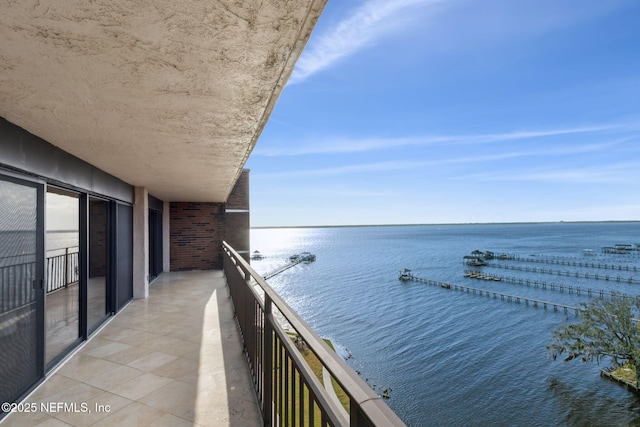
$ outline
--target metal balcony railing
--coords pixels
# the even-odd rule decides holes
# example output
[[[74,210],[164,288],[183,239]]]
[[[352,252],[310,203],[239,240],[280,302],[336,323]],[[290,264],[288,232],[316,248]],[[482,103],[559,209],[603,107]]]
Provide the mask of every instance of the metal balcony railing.
[[[36,266],[34,253],[0,258],[0,313],[4,313],[21,307],[33,301],[35,297],[35,291],[33,287]],[[79,281],[79,248],[75,246],[54,250],[46,259],[46,274],[45,291],[49,293],[66,287]]]
[[[47,261],[46,292],[51,292],[68,286],[79,281],[79,247],[75,246],[58,250],[59,254],[47,257]]]
[[[265,426],[404,426],[403,422],[386,404],[302,319],[299,315],[286,304],[259,274],[227,243],[223,241],[224,270],[244,345],[244,349],[256,394],[260,405]],[[325,386],[304,359],[293,340],[304,343],[348,397],[348,404],[343,407],[328,389],[332,387],[332,380]],[[289,332],[283,328],[284,322],[295,332]]]

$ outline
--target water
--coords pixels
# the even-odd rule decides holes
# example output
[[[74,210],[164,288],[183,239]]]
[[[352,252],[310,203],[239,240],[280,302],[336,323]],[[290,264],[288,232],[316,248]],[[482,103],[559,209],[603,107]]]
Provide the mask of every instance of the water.
[[[552,224],[417,226],[287,229],[253,229],[250,246],[268,257],[251,263],[259,273],[265,274],[284,264],[291,254],[308,251],[317,255],[316,263],[298,265],[270,279],[269,283],[320,335],[330,338],[347,361],[378,393],[391,388],[389,406],[410,426],[459,426],[640,425],[640,400],[620,386],[599,377],[599,369],[608,365],[552,361],[546,350],[553,330],[560,325],[578,320],[573,313],[556,312],[413,282],[401,283],[398,279],[398,270],[409,267],[416,276],[575,306],[589,297],[502,282],[486,282],[463,277],[462,257],[476,249],[538,257],[552,256],[636,266],[639,271],[634,273],[530,263],[520,265],[557,270],[579,271],[640,279],[640,259],[636,256],[615,255],[584,257],[581,252],[588,247],[598,253],[602,246],[640,242],[640,223],[611,223],[589,224],[560,223]],[[640,285],[482,267],[487,272],[504,276],[523,277],[568,285],[638,294]]]
[[[70,252],[77,252],[79,249],[79,231],[49,231],[46,235],[46,239],[47,257],[50,257],[64,254],[66,249]]]

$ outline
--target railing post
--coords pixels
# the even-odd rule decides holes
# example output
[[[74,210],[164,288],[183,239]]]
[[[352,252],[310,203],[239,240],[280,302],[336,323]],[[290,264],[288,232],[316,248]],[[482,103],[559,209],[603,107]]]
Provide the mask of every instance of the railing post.
[[[264,371],[263,404],[263,418],[265,427],[272,425],[273,413],[272,391],[273,387],[273,328],[271,324],[272,301],[269,295],[265,294],[264,325],[264,333],[263,337],[264,361],[263,367]]]
[[[68,259],[69,253],[69,248],[67,247],[65,248],[64,267],[64,288],[68,287],[69,282],[68,277],[68,263],[69,257]]]

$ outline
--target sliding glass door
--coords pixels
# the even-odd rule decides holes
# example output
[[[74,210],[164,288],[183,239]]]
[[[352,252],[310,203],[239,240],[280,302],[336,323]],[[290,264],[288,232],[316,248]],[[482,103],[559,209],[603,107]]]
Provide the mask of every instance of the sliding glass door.
[[[46,195],[46,267],[45,320],[45,362],[48,364],[64,356],[66,352],[79,342],[82,336],[80,324],[80,294],[79,219],[80,208],[79,203],[79,195],[68,191],[53,187],[48,187]]]
[[[87,292],[87,324],[89,333],[102,323],[111,311],[109,285],[110,273],[109,269],[110,251],[110,202],[89,196],[88,241],[88,269]]]
[[[42,325],[43,315],[44,231],[43,209],[44,201],[44,185],[0,175],[0,402],[13,402],[44,375],[43,329]]]

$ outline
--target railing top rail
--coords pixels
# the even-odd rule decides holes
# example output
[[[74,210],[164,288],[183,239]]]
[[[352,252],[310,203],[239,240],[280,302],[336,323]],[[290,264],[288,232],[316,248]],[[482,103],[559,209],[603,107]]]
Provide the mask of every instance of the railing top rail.
[[[350,398],[358,404],[363,412],[375,425],[394,426],[401,426],[405,425],[400,419],[372,389],[349,367],[344,360],[335,353],[324,341],[269,285],[228,243],[223,242],[223,248],[230,256],[236,260],[238,266],[252,277],[288,322],[302,338],[314,354],[318,357],[334,379],[341,385]]]

